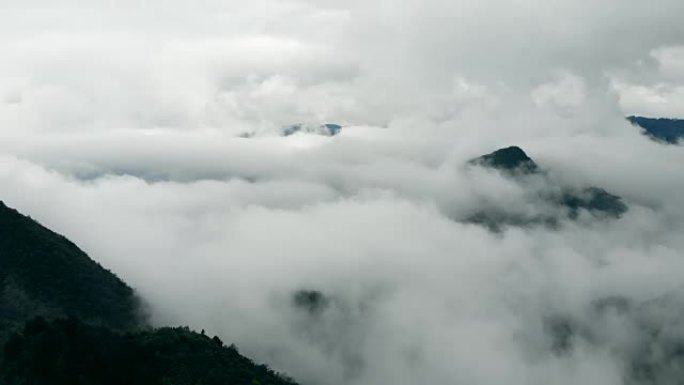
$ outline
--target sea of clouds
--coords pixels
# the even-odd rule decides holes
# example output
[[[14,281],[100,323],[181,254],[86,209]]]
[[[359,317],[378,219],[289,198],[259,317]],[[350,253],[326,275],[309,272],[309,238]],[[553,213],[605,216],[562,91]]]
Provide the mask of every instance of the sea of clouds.
[[[250,357],[285,372],[304,385],[445,384],[677,384],[684,374],[684,150],[649,140],[623,118],[631,114],[684,118],[684,3],[678,0],[630,1],[503,0],[255,1],[58,2],[0,0],[0,199],[68,237],[140,292],[155,325],[186,325],[215,334]],[[618,220],[600,220],[588,214],[556,226],[509,227],[498,233],[464,221],[483,207],[501,207],[517,213],[556,210],[537,198],[551,184],[576,187],[599,186],[623,198],[630,210]],[[492,170],[466,165],[470,159],[508,145],[520,145],[548,175],[522,183]],[[341,134],[330,137],[312,134],[278,135],[284,127],[294,124],[340,123]],[[321,293],[321,302],[309,309],[292,300],[300,289]]]

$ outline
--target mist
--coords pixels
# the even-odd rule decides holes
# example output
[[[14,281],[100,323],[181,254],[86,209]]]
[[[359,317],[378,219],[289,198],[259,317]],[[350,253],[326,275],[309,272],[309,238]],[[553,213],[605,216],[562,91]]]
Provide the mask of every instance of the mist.
[[[0,16],[0,146],[0,199],[68,237],[139,292],[155,325],[185,325],[217,335],[253,359],[285,372],[302,384],[676,384],[684,373],[684,194],[684,150],[654,142],[624,119],[630,114],[684,119],[684,2],[670,0],[631,5],[617,0],[488,2],[462,1],[261,1],[203,1],[151,3],[4,1]],[[596,185],[622,198],[629,210],[617,219],[598,218],[585,211],[573,220],[539,197],[564,187],[581,189]],[[520,146],[545,172],[543,176],[519,179],[493,169],[468,164],[471,159],[510,145]],[[530,216],[558,216],[558,225],[510,225],[496,232],[467,219],[489,208]],[[326,124],[342,124],[340,135],[326,136],[303,132],[284,137],[281,130],[294,124]]]

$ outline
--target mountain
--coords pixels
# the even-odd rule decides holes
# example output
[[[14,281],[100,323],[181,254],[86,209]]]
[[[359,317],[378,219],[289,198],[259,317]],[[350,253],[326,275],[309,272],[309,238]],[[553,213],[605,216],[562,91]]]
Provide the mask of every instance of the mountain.
[[[0,348],[0,385],[44,385],[77,384],[101,385],[128,384],[154,385],[179,384],[296,385],[291,380],[239,354],[235,347],[226,347],[218,337],[212,338],[185,328],[151,328],[140,315],[140,302],[132,289],[112,273],[91,259],[71,241],[0,202]]]
[[[512,147],[503,148],[470,161],[470,164],[488,167],[511,173],[531,174],[540,172],[539,166],[519,147],[515,146],[510,146]]]
[[[282,136],[289,136],[293,135],[297,133],[305,133],[316,134],[326,136],[336,136],[341,132],[342,126],[338,124],[328,123],[316,126],[316,125],[295,124],[287,127],[283,129]]]
[[[132,289],[112,273],[89,258],[87,254],[66,238],[44,227],[32,219],[21,214],[0,202],[0,342],[8,332],[21,326],[28,320],[36,316],[51,318],[73,316],[91,324],[104,326],[116,330],[131,330],[141,324],[138,300]]]
[[[591,186],[578,191],[574,190],[566,190],[561,194],[560,204],[568,209],[568,214],[571,219],[576,219],[581,211],[585,210],[598,217],[617,219],[629,209],[621,198],[608,192],[602,188]]]
[[[50,321],[38,318],[27,323],[21,334],[15,334],[5,346],[5,358],[1,370],[6,385],[34,384],[39,385],[68,385],[77,384],[100,385],[164,385],[168,384],[241,385],[296,385],[293,381],[274,372],[265,366],[256,364],[240,354],[234,346],[225,346],[219,338],[193,332],[186,328],[164,328],[134,333],[120,334],[105,328],[84,324],[73,318]]]
[[[656,118],[650,118],[638,116],[630,116],[626,119],[633,124],[641,128],[643,133],[655,140],[671,144],[677,144],[684,139],[684,120],[678,119]]]
[[[543,209],[533,213],[520,211],[516,208],[498,207],[489,207],[481,208],[467,219],[468,222],[484,225],[493,231],[500,231],[507,226],[529,226],[542,225],[550,227],[557,227],[562,219],[577,220],[583,212],[600,219],[617,219],[629,209],[621,198],[608,192],[602,188],[591,186],[579,189],[565,186],[558,186],[519,146],[510,146],[468,161],[469,165],[493,169],[523,185],[533,178],[537,178],[543,187],[535,189],[533,198]]]

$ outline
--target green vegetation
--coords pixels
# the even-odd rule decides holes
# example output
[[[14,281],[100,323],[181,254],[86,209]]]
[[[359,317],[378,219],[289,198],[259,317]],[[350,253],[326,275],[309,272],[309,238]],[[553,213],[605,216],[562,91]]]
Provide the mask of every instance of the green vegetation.
[[[265,366],[255,364],[238,353],[235,347],[225,347],[218,337],[210,338],[183,328],[152,329],[139,317],[140,305],[132,289],[113,274],[92,260],[68,239],[51,231],[0,202],[0,348],[0,385],[121,385],[186,385],[203,384],[267,385],[294,384],[291,380],[276,374]]]
[[[183,385],[187,384],[220,385],[293,385],[292,381],[274,372],[265,366],[256,364],[239,354],[235,346],[225,347],[218,337],[211,338],[202,334],[195,333],[186,328],[163,328],[152,331],[122,334],[100,327],[86,325],[73,318],[50,321],[37,318],[28,322],[21,334],[13,334],[5,348],[5,359],[2,365],[3,379],[6,385],[44,384],[57,385],[87,384],[92,385]]]
[[[47,229],[28,217],[24,216],[0,202],[0,341],[11,331],[21,327],[26,321],[36,316],[51,318],[73,316],[91,324],[100,325],[116,330],[131,330],[139,325],[139,304],[133,290],[113,274],[92,260],[68,239]]]

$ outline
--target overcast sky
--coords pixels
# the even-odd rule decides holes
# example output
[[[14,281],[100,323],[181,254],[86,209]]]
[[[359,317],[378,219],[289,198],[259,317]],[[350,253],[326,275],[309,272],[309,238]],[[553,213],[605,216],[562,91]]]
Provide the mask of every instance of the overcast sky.
[[[0,0],[0,199],[68,237],[139,291],[156,325],[186,325],[218,335],[258,361],[288,373],[304,385],[381,384],[650,384],[632,372],[635,356],[652,362],[659,384],[676,384],[684,372],[681,361],[668,356],[684,339],[684,150],[650,141],[623,119],[627,115],[684,118],[684,3],[680,0],[523,0],[231,1],[74,1]],[[623,198],[630,210],[620,219],[606,222],[586,214],[555,227],[511,227],[498,234],[463,220],[484,208],[503,208],[517,214],[546,214],[558,209],[538,198],[561,187],[599,186]],[[490,170],[465,166],[469,159],[510,144],[520,145],[548,174],[522,183]],[[292,294],[301,289],[319,290],[329,301],[314,315],[292,305]],[[330,137],[307,133],[281,137],[282,128],[295,124],[343,124],[341,135]],[[565,326],[572,331],[568,345],[559,351],[555,337]]]

